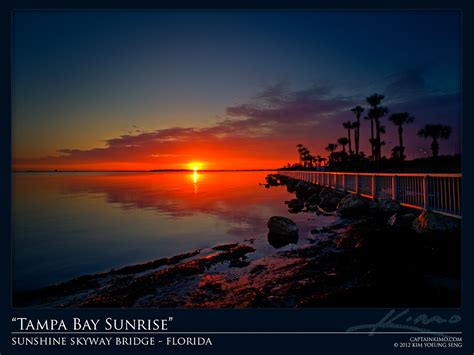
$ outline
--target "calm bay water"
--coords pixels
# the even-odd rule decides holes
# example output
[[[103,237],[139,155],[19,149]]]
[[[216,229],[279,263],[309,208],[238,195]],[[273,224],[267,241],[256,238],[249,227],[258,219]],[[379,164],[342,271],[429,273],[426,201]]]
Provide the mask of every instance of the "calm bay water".
[[[258,250],[250,256],[254,258],[270,254],[277,250],[267,242],[267,221],[270,216],[277,215],[291,217],[300,227],[299,245],[307,243],[310,229],[332,222],[332,217],[319,217],[309,213],[289,214],[284,201],[294,197],[283,187],[267,189],[258,184],[264,181],[267,172],[207,172],[201,173],[162,172],[154,173],[24,173],[13,174],[13,291],[28,290],[67,280],[82,275],[104,271],[123,266],[163,257],[168,257],[200,248],[208,248],[218,244],[243,241],[255,237],[254,247]],[[290,245],[278,250],[290,249],[297,246]]]

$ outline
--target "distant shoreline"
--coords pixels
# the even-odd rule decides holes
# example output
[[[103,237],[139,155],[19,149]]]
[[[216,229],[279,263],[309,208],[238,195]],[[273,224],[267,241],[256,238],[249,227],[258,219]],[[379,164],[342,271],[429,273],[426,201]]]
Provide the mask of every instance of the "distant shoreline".
[[[12,173],[123,173],[138,172],[142,173],[151,172],[194,172],[194,169],[158,169],[154,170],[24,170],[12,171]],[[278,170],[277,168],[271,169],[200,169],[196,171],[201,172],[242,172],[263,171],[261,172],[270,171],[274,171]]]

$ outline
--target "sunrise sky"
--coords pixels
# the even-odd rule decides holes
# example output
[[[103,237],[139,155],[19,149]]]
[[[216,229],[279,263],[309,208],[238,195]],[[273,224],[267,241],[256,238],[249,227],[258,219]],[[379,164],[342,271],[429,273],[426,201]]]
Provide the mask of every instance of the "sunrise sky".
[[[416,136],[416,131],[426,123],[450,124],[453,129],[452,138],[441,142],[441,155],[460,152],[460,13],[444,11],[187,11],[158,11],[16,11],[13,18],[12,98],[13,150],[14,169],[112,170],[190,168],[198,162],[201,169],[234,169],[275,168],[297,160],[296,143],[305,144],[313,154],[327,155],[323,148],[346,134],[341,122],[354,119],[350,110],[355,104],[367,107],[364,98],[376,92],[386,96],[384,103],[391,112],[409,111],[417,120],[405,130],[406,152],[408,159],[427,155],[430,143]],[[398,143],[395,126],[384,117],[383,122],[387,130],[383,153],[389,156],[391,148]],[[369,151],[369,122],[362,121],[361,150]]]

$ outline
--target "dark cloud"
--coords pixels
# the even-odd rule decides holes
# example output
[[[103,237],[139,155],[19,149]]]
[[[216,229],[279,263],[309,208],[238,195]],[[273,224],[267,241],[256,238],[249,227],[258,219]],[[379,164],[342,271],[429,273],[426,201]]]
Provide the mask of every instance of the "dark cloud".
[[[411,96],[424,95],[432,93],[434,89],[429,87],[425,79],[426,67],[421,67],[408,69],[389,75],[386,79],[390,81],[385,90],[385,95],[392,99],[397,99]]]
[[[252,124],[262,125],[270,122],[284,124],[305,124],[310,121],[319,122],[322,118],[342,111],[350,107],[354,103],[349,98],[330,96],[331,91],[329,87],[315,84],[308,88],[297,91],[289,91],[287,85],[283,82],[267,88],[254,98],[256,99],[251,102],[229,107],[226,110],[227,115],[231,117],[241,117],[251,120]]]

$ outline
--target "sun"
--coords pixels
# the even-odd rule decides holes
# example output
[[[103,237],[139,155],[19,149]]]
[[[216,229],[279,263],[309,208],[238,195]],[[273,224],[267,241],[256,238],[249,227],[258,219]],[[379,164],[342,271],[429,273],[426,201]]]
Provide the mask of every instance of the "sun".
[[[197,171],[202,169],[203,164],[200,162],[192,162],[188,163],[188,166],[190,170]]]

